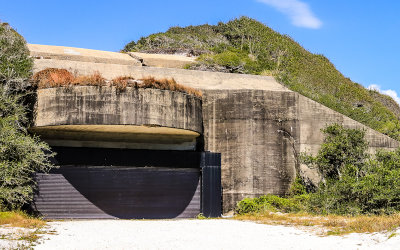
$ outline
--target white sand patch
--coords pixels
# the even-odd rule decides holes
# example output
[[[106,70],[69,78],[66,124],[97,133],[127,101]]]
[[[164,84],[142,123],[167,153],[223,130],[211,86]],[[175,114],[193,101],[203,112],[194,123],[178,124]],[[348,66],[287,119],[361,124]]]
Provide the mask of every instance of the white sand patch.
[[[310,231],[305,231],[298,228],[278,225],[267,225],[231,220],[217,219],[219,220],[102,220],[49,222],[51,230],[56,230],[57,234],[44,236],[41,242],[35,249],[203,249],[325,249],[399,249],[400,243],[400,236],[388,238],[390,234],[379,233],[369,234],[352,234],[344,236],[329,236],[321,237]]]
[[[7,225],[3,225],[1,226],[0,227],[0,249],[27,249],[35,243],[31,242],[30,242],[26,240],[25,239],[29,238],[31,233],[35,232],[36,229],[32,229],[15,227],[11,227]]]

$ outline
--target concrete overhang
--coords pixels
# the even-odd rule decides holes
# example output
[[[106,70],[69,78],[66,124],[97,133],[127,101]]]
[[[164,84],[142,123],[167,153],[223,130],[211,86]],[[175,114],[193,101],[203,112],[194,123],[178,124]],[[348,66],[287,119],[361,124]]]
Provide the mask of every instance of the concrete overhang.
[[[39,136],[52,146],[87,147],[116,148],[151,149],[166,150],[194,150],[196,146],[196,138],[200,136],[200,133],[188,130],[150,125],[146,126],[128,125],[58,125],[54,126],[31,127],[29,131]]]
[[[181,92],[165,90],[128,88],[124,91],[119,91],[114,87],[78,86],[71,88],[60,87],[58,88],[38,89],[33,123],[29,131],[39,136],[53,146],[100,147],[171,150],[196,150],[196,138],[203,134],[201,99]]]

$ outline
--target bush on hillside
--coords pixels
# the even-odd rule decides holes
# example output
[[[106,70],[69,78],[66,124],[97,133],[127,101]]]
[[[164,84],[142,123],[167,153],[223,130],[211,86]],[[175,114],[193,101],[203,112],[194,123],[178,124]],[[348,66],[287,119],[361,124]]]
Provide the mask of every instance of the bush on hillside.
[[[13,91],[20,91],[24,89],[29,85],[29,82],[25,80],[31,76],[31,71],[33,64],[33,60],[29,56],[29,51],[26,45],[24,38],[20,35],[6,23],[0,23],[0,83],[8,92]]]

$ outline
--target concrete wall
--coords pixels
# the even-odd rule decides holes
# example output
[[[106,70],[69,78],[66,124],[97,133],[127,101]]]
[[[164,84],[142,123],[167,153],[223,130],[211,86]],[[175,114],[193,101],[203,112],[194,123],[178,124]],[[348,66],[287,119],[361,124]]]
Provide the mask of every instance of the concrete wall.
[[[281,92],[257,90],[207,90],[204,95],[203,106],[205,149],[214,152],[221,152],[222,165],[223,209],[225,213],[234,208],[237,202],[246,197],[254,197],[269,193],[280,194],[286,193],[295,174],[295,169],[292,146],[289,140],[285,139],[280,130],[292,131],[293,136],[297,136],[298,127],[297,114],[297,93],[286,91]]]

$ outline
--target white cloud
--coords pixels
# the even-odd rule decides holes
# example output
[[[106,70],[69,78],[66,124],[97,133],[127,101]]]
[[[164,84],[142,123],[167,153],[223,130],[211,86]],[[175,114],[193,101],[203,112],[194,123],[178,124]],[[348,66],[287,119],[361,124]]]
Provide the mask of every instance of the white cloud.
[[[299,0],[256,0],[259,2],[269,5],[273,7],[279,11],[287,15],[291,20],[293,25],[306,28],[317,29],[322,26],[322,21],[317,18],[311,10],[308,4],[303,2]]]
[[[396,102],[400,104],[400,98],[397,93],[396,91],[390,89],[388,90],[383,90],[382,91],[381,86],[374,84],[373,84],[368,87],[368,89],[370,89],[375,90],[379,92],[389,96],[393,98]]]

